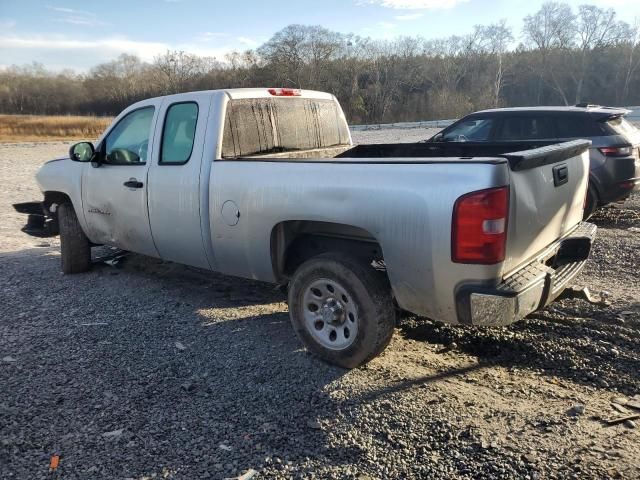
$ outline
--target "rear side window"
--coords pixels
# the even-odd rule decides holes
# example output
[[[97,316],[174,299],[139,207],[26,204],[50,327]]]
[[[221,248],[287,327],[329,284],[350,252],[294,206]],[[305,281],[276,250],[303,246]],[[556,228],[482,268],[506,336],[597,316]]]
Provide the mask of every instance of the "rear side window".
[[[229,100],[226,113],[222,151],[222,158],[232,158],[251,155],[323,148],[349,144],[349,135],[348,128],[337,103],[332,100],[327,100],[296,98],[255,98]]]
[[[588,138],[596,136],[601,136],[608,135],[604,127],[588,115],[577,115],[559,115],[555,117],[556,137],[561,139],[580,138]]]
[[[499,141],[522,140],[533,140],[554,138],[552,117],[546,116],[516,116],[503,118],[496,133],[495,140]]]
[[[159,163],[167,165],[185,164],[190,158],[193,148],[198,115],[198,105],[194,102],[172,104],[169,108],[166,114],[163,131],[162,138],[161,154]]]

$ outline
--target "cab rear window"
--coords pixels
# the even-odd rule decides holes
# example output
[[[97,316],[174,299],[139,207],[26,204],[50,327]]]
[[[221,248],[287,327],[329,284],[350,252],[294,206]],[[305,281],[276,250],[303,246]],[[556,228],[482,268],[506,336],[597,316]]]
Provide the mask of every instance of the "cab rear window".
[[[349,144],[349,132],[346,122],[336,101],[329,100],[298,98],[255,98],[253,99],[237,99],[229,101],[226,112],[222,149],[222,158],[234,158],[253,155],[330,147]]]

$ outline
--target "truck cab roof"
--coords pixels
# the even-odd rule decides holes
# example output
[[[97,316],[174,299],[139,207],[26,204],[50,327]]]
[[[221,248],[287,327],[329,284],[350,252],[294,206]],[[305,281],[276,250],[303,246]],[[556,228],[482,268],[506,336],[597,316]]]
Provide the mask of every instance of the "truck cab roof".
[[[335,100],[335,96],[329,93],[311,90],[307,90],[287,88],[236,88],[234,89],[223,89],[196,91],[186,92],[146,99],[139,103],[149,102],[149,100],[160,99],[179,99],[181,100],[190,95],[198,95],[205,94],[218,95],[222,94],[226,95],[231,99],[283,97]]]

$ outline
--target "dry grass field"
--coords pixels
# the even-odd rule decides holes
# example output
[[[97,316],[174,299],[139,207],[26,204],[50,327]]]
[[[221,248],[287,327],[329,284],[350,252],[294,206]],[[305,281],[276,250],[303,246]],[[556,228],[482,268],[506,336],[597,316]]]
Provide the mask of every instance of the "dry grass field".
[[[111,122],[113,118],[107,117],[75,116],[46,116],[24,115],[0,115],[0,143],[34,141],[72,140],[93,139],[97,138]]]

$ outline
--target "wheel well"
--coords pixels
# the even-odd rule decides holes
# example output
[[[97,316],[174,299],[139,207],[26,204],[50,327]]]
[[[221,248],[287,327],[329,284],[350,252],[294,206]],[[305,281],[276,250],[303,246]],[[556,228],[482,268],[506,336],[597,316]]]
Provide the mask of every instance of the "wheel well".
[[[54,204],[59,205],[63,203],[72,203],[70,197],[66,194],[61,192],[53,191],[44,192],[44,199],[43,203],[48,213],[50,207]]]
[[[377,262],[376,266],[383,267],[384,261],[382,249],[377,239],[366,230],[348,225],[327,222],[313,221],[286,221],[274,226],[271,236],[271,258],[275,276],[279,282],[284,283],[290,278],[297,268],[308,259],[326,252],[342,252],[372,263]]]

